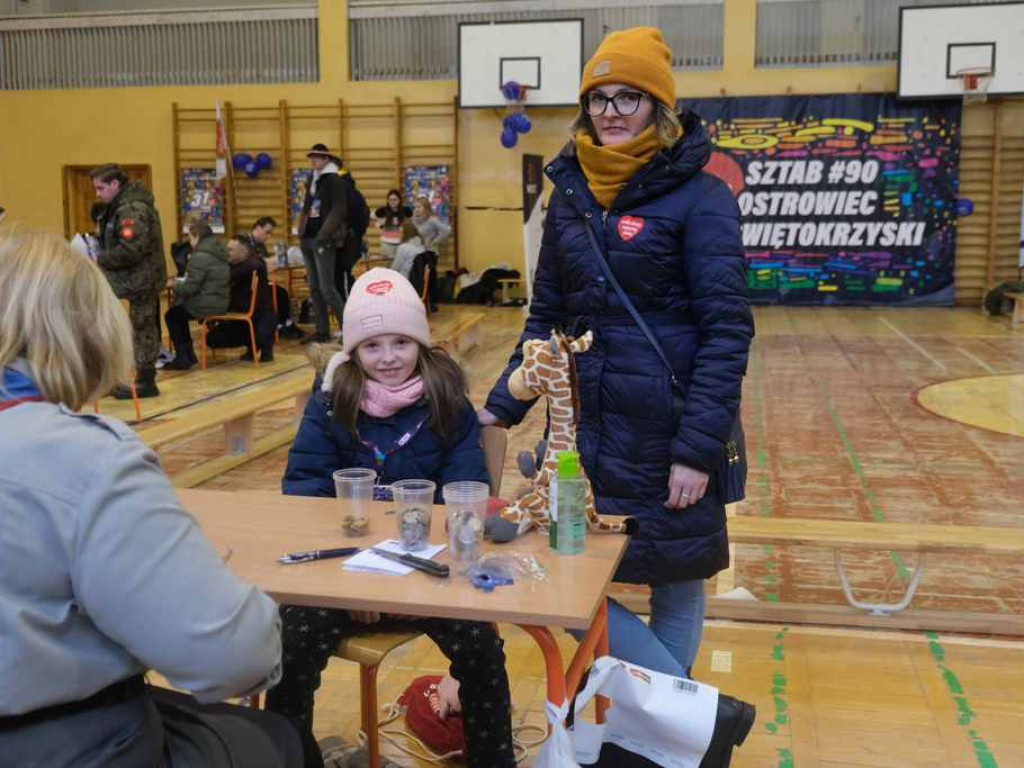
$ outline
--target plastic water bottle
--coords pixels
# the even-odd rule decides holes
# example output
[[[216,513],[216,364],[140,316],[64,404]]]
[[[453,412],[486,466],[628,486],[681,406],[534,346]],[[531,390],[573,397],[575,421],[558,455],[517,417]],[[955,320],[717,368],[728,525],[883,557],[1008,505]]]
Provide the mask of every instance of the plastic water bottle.
[[[549,496],[549,514],[550,520],[549,545],[552,550],[562,554],[575,554],[583,552],[585,548],[585,501],[586,495],[585,484],[580,467],[579,454],[575,451],[561,451],[556,454],[557,473],[551,484]]]

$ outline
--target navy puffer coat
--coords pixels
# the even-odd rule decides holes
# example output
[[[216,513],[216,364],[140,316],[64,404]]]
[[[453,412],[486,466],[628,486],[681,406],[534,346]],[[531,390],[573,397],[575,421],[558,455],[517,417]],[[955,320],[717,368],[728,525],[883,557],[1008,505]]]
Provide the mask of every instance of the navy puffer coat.
[[[639,526],[616,577],[620,581],[655,584],[684,579],[708,578],[729,565],[724,503],[725,447],[739,404],[754,323],[748,303],[739,210],[727,185],[704,171],[712,146],[696,115],[682,114],[685,134],[672,148],[660,152],[630,180],[606,213],[594,199],[571,145],[545,169],[555,187],[550,200],[529,315],[519,346],[489,397],[485,408],[510,425],[520,423],[533,403],[518,402],[508,393],[507,377],[520,363],[523,340],[548,337],[553,326],[577,335],[591,329],[596,339],[592,349],[577,358],[581,406],[577,443],[585,470],[593,483],[599,513],[635,515]],[[659,340],[684,390],[682,412],[676,407],[667,371],[604,277],[585,232],[585,220],[593,224],[615,277]],[[711,474],[707,495],[698,503],[683,510],[665,509],[671,463],[680,463]]]
[[[460,412],[456,434],[445,442],[425,423],[430,411],[427,401],[423,399],[388,418],[374,418],[360,411],[356,426],[362,438],[388,453],[406,433],[415,432],[415,436],[406,444],[390,453],[385,463],[381,483],[388,484],[404,479],[427,479],[436,483],[435,502],[442,503],[441,488],[449,482],[470,480],[487,483],[488,479],[478,422],[472,405],[466,399]],[[313,395],[308,401],[294,442],[290,450],[282,486],[283,494],[305,496],[335,496],[333,471],[343,468],[376,468],[372,449],[353,437],[346,427],[332,418],[330,396],[320,391],[320,378],[316,379]]]

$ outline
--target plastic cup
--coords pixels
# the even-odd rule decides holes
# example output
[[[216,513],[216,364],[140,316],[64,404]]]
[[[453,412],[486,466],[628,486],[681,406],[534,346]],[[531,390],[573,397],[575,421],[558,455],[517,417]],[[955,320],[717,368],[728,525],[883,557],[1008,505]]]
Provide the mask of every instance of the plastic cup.
[[[369,534],[369,510],[377,475],[374,469],[350,468],[335,471],[333,475],[337,497],[342,501],[343,516],[342,527],[345,534],[351,537],[359,537]]]
[[[436,484],[431,481],[410,479],[396,482],[391,486],[396,506],[396,513],[398,532],[398,538],[407,550],[412,551],[424,549],[429,544],[431,521],[431,513]]]
[[[478,560],[483,540],[489,488],[486,483],[471,481],[461,481],[447,484],[443,487],[442,492],[446,507],[446,515],[450,556],[457,562],[466,566]]]

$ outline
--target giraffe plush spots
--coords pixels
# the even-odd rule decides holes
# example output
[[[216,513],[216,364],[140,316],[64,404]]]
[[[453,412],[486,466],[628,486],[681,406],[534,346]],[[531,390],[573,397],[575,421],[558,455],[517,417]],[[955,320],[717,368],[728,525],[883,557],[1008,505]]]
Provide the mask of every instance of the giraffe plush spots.
[[[508,388],[514,398],[525,401],[543,396],[547,399],[549,418],[549,433],[543,463],[531,489],[506,509],[502,515],[518,524],[520,533],[534,526],[543,531],[548,529],[549,485],[557,470],[556,453],[565,450],[575,450],[579,405],[574,355],[586,352],[594,340],[590,331],[578,339],[571,339],[553,329],[549,340],[528,340],[523,345],[523,362],[508,378]],[[593,492],[589,479],[584,477],[586,485],[586,516],[588,530],[600,532],[631,533],[635,523],[630,517],[611,522],[600,517],[595,509]]]

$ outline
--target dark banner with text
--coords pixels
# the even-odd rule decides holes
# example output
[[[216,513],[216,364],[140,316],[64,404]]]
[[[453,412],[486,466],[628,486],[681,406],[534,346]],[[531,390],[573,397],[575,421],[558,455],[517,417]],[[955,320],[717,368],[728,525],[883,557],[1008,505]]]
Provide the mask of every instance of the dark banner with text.
[[[697,99],[678,102],[702,117],[715,148],[707,170],[724,180],[736,196],[742,214],[750,296],[757,303],[877,305],[951,305],[954,300],[954,267],[961,108],[959,102],[899,102],[885,94]]]

